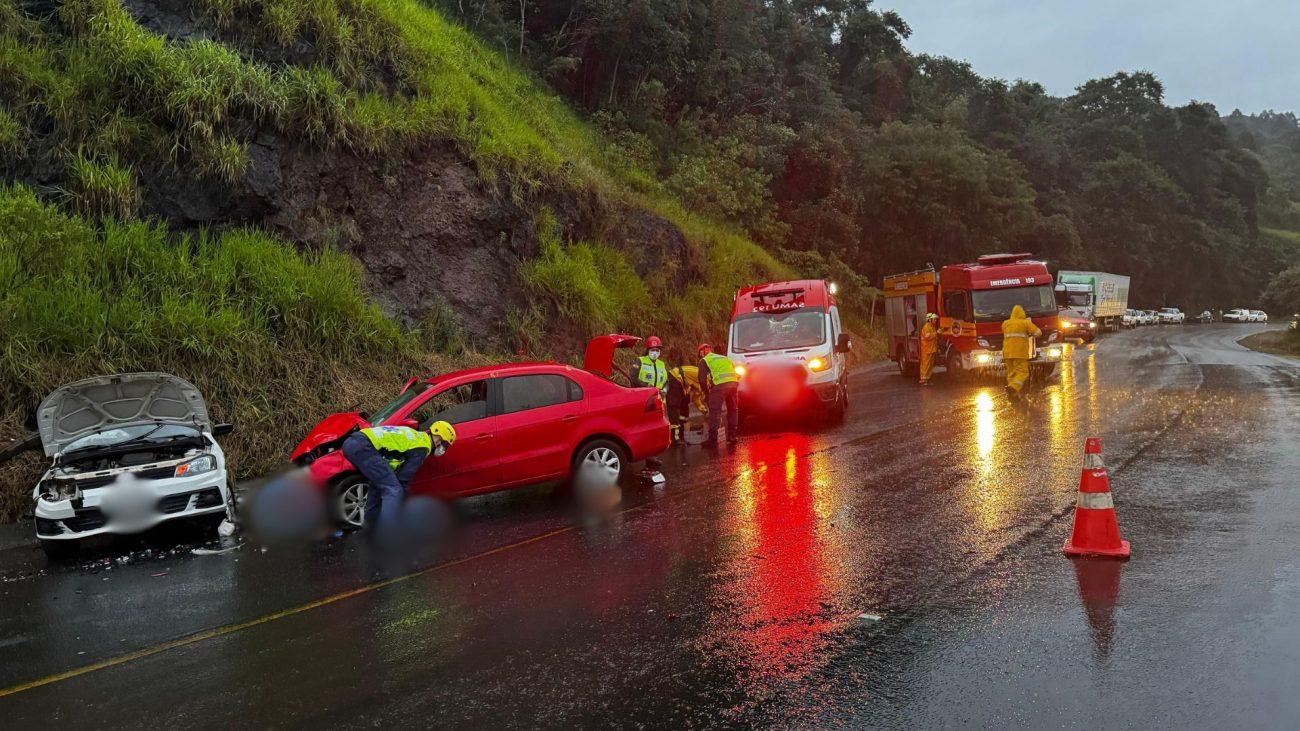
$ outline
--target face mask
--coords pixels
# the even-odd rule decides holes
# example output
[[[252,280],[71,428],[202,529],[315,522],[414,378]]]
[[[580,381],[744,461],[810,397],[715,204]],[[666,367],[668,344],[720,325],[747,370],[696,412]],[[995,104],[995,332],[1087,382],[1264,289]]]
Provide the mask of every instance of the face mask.
[[[661,351],[657,349],[653,349],[648,351],[648,356],[653,360],[658,360],[661,354]]]
[[[445,454],[447,450],[447,445],[444,443],[440,443],[433,449],[433,454],[435,457],[439,457]]]

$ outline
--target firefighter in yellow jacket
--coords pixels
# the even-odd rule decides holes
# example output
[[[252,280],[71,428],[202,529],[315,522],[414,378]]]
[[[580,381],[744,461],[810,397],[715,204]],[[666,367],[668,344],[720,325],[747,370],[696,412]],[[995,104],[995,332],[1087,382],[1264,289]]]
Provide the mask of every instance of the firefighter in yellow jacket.
[[[937,351],[938,331],[937,327],[938,315],[934,313],[928,313],[920,335],[920,358],[919,385],[930,386],[930,380],[934,366]]]
[[[1029,376],[1029,361],[1034,357],[1035,339],[1041,335],[1041,330],[1028,318],[1020,305],[1015,305],[1012,310],[1009,318],[1002,323],[1003,342],[1002,353],[1007,382],[1006,387],[1009,393],[1018,398]]]

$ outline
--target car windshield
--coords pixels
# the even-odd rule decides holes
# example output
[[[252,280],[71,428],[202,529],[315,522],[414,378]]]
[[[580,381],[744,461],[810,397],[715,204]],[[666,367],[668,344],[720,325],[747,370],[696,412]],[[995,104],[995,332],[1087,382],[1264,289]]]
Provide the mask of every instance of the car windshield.
[[[1075,307],[1087,307],[1090,303],[1090,295],[1085,292],[1063,292],[1060,303],[1062,306]]]
[[[1057,307],[1052,288],[1048,285],[989,290],[978,290],[971,293],[976,322],[1002,321],[1009,318],[1012,308],[1016,305],[1020,305],[1029,317],[1040,317],[1056,315]]]
[[[69,453],[87,449],[109,447],[135,440],[142,444],[146,444],[170,441],[178,437],[199,437],[199,431],[193,427],[177,424],[140,424],[109,429],[84,436],[71,442],[65,447],[64,452]]]
[[[745,352],[810,347],[824,343],[826,339],[825,312],[822,307],[800,309],[785,313],[752,313],[738,317],[732,324],[732,349],[738,352]]]
[[[432,388],[432,384],[424,381],[413,385],[388,404],[374,413],[369,419],[372,424],[381,424],[390,417],[421,394]]]

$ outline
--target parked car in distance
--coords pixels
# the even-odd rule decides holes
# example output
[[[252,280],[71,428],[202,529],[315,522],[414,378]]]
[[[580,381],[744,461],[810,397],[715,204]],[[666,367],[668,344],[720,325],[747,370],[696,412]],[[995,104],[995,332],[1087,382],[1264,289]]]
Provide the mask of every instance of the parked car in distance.
[[[205,402],[196,387],[175,375],[149,372],[92,377],[60,387],[47,396],[36,410],[40,443],[51,464],[34,488],[36,535],[51,559],[72,554],[82,540],[99,535],[139,533],[166,521],[200,519],[216,524],[233,515],[224,454],[215,438],[233,430],[231,424],[212,424]]]
[[[1147,325],[1156,325],[1159,320],[1155,310],[1143,310],[1143,320],[1142,324]]]
[[[1241,309],[1231,309],[1224,313],[1222,320],[1226,322],[1241,323],[1253,321],[1253,317],[1249,311]]]
[[[1165,307],[1157,312],[1158,321],[1162,324],[1183,324],[1185,321],[1185,314],[1181,312],[1178,308],[1170,307]]]
[[[1207,310],[1203,310],[1197,317],[1198,322],[1205,324],[1207,323],[1211,323],[1214,321],[1214,317],[1211,311]]]
[[[1137,310],[1127,308],[1121,317],[1121,327],[1126,328],[1132,328],[1139,325],[1140,316]]]
[[[1268,316],[1266,312],[1259,310],[1250,310],[1252,317],[1252,321],[1266,323],[1268,322]]]
[[[651,458],[669,448],[670,430],[660,392],[653,388],[623,386],[610,380],[615,349],[635,345],[641,338],[613,335],[594,339],[588,346],[585,370],[553,362],[513,363],[470,369],[410,381],[391,402],[371,415],[360,412],[335,413],[322,420],[291,453],[292,462],[307,468],[314,481],[327,491],[331,517],[342,527],[357,528],[364,523],[364,505],[369,485],[339,451],[344,438],[357,428],[381,425],[400,425],[424,429],[437,420],[449,421],[456,429],[457,439],[442,457],[428,459],[412,481],[410,494],[454,498],[567,478],[582,470],[594,470],[615,481],[628,473],[632,462]]]

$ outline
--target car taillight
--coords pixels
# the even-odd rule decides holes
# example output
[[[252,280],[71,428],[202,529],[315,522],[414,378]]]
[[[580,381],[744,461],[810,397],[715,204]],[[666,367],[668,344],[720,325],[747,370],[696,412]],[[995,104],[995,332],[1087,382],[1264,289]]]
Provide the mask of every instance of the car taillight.
[[[664,409],[661,398],[659,393],[655,393],[646,402],[644,411],[647,413],[658,412],[662,412]]]

